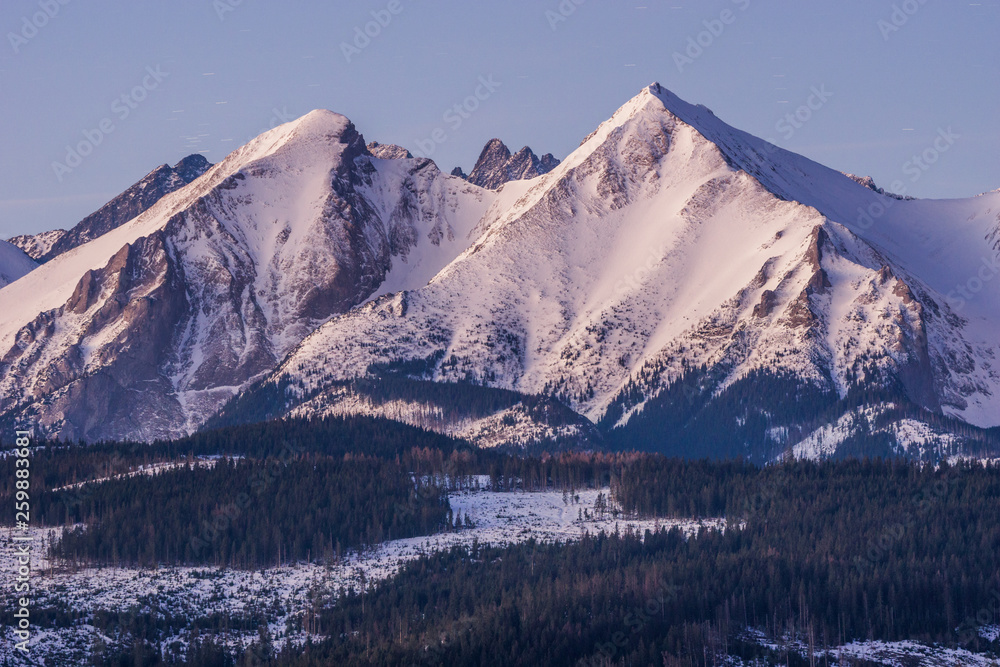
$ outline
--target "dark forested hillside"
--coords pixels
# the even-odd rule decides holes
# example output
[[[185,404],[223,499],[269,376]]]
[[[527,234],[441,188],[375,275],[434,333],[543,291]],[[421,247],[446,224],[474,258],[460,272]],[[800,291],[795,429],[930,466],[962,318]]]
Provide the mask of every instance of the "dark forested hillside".
[[[101,442],[92,444],[42,441],[35,442],[32,449],[33,483],[47,489],[110,476],[158,462],[183,460],[196,456],[233,456],[258,459],[270,456],[287,458],[307,454],[335,456],[354,454],[392,458],[415,449],[429,449],[446,456],[456,451],[471,451],[469,445],[448,437],[386,419],[356,416],[318,419],[286,419],[208,430],[177,440],[151,442]],[[0,458],[0,496],[9,494],[13,488],[14,458]],[[0,449],[5,444],[0,436]]]
[[[344,552],[390,539],[467,528],[450,517],[447,492],[477,486],[503,492],[610,487],[615,516],[655,518],[725,517],[727,528],[686,537],[676,530],[592,535],[571,544],[469,544],[412,561],[389,579],[329,595],[316,603],[306,646],[271,642],[258,615],[200,621],[204,636],[193,642],[188,664],[359,665],[718,665],[725,654],[789,665],[814,664],[806,655],[853,640],[913,640],[980,651],[1000,649],[977,632],[980,626],[1000,623],[1000,467],[977,462],[931,465],[895,460],[798,461],[760,468],[747,462],[674,459],[647,453],[563,453],[537,456],[478,450],[427,432],[377,419],[276,422],[224,429],[138,450],[130,443],[106,443],[91,449],[50,445],[32,458],[35,474],[48,485],[32,497],[35,524],[83,523],[54,547],[64,564],[138,564],[200,563],[253,568],[303,560],[337,562]],[[139,642],[103,650],[97,664],[184,664],[151,648],[179,620],[139,614],[128,618],[92,618]],[[154,475],[140,474],[53,491],[57,486],[158,461],[181,465]],[[245,654],[217,644],[218,633],[233,626],[262,636]],[[74,623],[58,610],[39,610],[39,622]]]
[[[786,465],[760,472],[742,465],[677,462],[648,457],[616,471],[614,487],[626,507],[674,515],[726,513],[733,519],[725,533],[705,532],[687,541],[677,532],[599,536],[568,545],[523,544],[511,547],[458,549],[408,565],[399,576],[369,591],[351,593],[329,608],[322,622],[328,642],[279,663],[299,666],[334,664],[537,665],[618,664],[715,665],[722,654],[767,658],[779,664],[810,664],[787,652],[765,650],[744,631],[753,627],[779,644],[786,633],[811,644],[815,652],[855,639],[916,640],[985,649],[989,644],[975,635],[985,610],[998,610],[1000,593],[1000,470],[976,465],[934,469],[879,462]]]
[[[86,523],[86,527],[66,532],[54,551],[62,559],[108,564],[207,563],[241,567],[267,567],[288,560],[303,560],[313,557],[339,558],[342,551],[397,538],[429,534],[446,527],[448,504],[444,489],[416,481],[396,463],[354,456],[342,459],[311,456],[291,462],[221,459],[213,468],[181,468],[153,476],[139,475],[104,482],[76,503],[63,502],[66,492],[51,494],[38,511],[39,518],[50,525]]]
[[[990,457],[1000,450],[1000,429],[982,429],[915,405],[898,382],[883,386],[854,384],[842,398],[829,391],[823,391],[791,374],[756,370],[715,393],[725,378],[726,368],[692,368],[648,401],[640,383],[632,382],[613,401],[598,426],[605,432],[604,447],[617,451],[638,450],[685,458],[746,459],[762,465],[786,455],[789,446],[856,409],[878,407],[870,427],[850,436],[837,446],[834,458],[867,457],[900,457],[935,462],[957,455]],[[916,420],[955,436],[948,444],[911,451],[900,446],[889,427],[906,419]],[[626,410],[639,403],[644,403],[643,409],[631,417],[624,426],[615,426]],[[658,387],[659,367],[653,365],[641,379]]]

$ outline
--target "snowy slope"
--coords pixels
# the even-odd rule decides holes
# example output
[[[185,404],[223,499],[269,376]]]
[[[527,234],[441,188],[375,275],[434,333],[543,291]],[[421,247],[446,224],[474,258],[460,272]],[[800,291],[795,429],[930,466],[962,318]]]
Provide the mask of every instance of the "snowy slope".
[[[29,416],[54,433],[81,435],[173,435],[194,430],[233,396],[250,409],[232,414],[380,414],[419,424],[429,415],[466,415],[434,428],[496,444],[548,436],[569,424],[577,435],[590,428],[573,419],[537,420],[506,405],[487,415],[421,400],[371,399],[341,391],[346,380],[392,376],[427,382],[463,382],[516,391],[525,401],[557,399],[605,432],[656,441],[680,433],[694,443],[729,440],[725,455],[775,456],[814,435],[799,451],[828,452],[820,429],[872,401],[900,405],[878,426],[906,451],[962,454],[950,416],[981,428],[1000,424],[1000,391],[997,258],[1000,254],[1000,191],[964,200],[902,200],[728,126],[705,108],[688,104],[654,83],[629,101],[550,172],[491,191],[441,173],[433,163],[374,142],[375,157],[346,118],[321,110],[265,133],[133,220],[47,263],[0,295],[0,363],[4,371],[0,417]]]
[[[388,541],[359,553],[349,551],[339,563],[287,563],[280,567],[252,571],[213,567],[160,566],[155,568],[49,568],[45,549],[63,529],[32,529],[36,604],[77,612],[85,618],[98,611],[126,614],[135,608],[136,601],[151,597],[157,609],[186,622],[153,640],[165,647],[176,641],[187,642],[195,628],[211,633],[212,618],[221,615],[233,619],[254,618],[253,628],[262,619],[268,622],[274,637],[286,634],[294,646],[303,644],[308,636],[301,628],[301,617],[317,598],[334,600],[345,590],[393,577],[403,565],[425,555],[475,543],[496,546],[522,543],[530,539],[545,542],[571,542],[587,534],[654,531],[676,527],[688,538],[695,538],[701,530],[726,530],[725,518],[632,518],[614,514],[597,518],[578,518],[580,510],[593,507],[599,493],[609,498],[610,488],[578,490],[578,501],[568,505],[560,492],[496,492],[478,488],[452,492],[449,501],[458,514],[471,517],[476,527],[456,531]],[[82,620],[54,627],[33,627],[32,654],[46,665],[86,665],[97,630]],[[213,636],[219,644],[243,647],[257,636],[255,631],[226,630]],[[17,567],[10,531],[0,531],[0,566]],[[13,653],[12,642],[0,645],[0,663]],[[108,644],[131,644],[131,637],[105,637]],[[0,594],[4,605],[13,605],[13,590],[9,589]],[[488,475],[476,481],[488,485]]]
[[[0,412],[33,418],[46,430],[69,437],[171,436],[191,431],[252,377],[264,373],[320,323],[369,297],[388,276],[396,289],[418,287],[471,241],[467,237],[493,199],[491,193],[441,173],[426,159],[380,160],[369,155],[363,139],[345,117],[326,111],[317,111],[267,132],[233,153],[194,182],[166,196],[131,221],[42,265],[39,274],[0,296],[0,306],[7,314],[0,326],[0,362],[6,370]]]
[[[0,289],[26,275],[37,267],[37,263],[33,260],[19,248],[5,241],[0,241]]]
[[[377,170],[378,178],[359,186],[359,192],[376,207],[376,214],[385,221],[387,237],[394,248],[394,257],[385,278],[371,297],[422,287],[475,240],[474,230],[494,198],[494,194],[463,183],[461,179],[443,176],[432,161],[424,159],[402,159],[397,156],[391,159],[371,159],[371,164]]]
[[[900,386],[914,406],[961,417],[982,427],[1000,424],[1000,378],[991,363],[999,348],[995,304],[988,295],[961,308],[947,293],[969,267],[970,256],[988,251],[987,232],[999,224],[991,195],[949,202],[902,201],[879,194],[845,176],[726,126],[706,109],[688,105],[654,83],[620,109],[552,172],[532,181],[507,183],[480,226],[477,241],[422,289],[389,295],[331,320],[306,339],[271,378],[296,380],[296,392],[322,413],[322,377],[341,379],[364,376],[370,367],[431,360],[427,379],[481,383],[531,394],[553,394],[595,422],[607,418],[614,403],[619,427],[688,369],[704,366],[714,370],[716,395],[754,371],[784,371],[830,396],[844,398],[853,385]],[[892,202],[876,226],[859,225],[844,213],[875,202]],[[777,445],[791,445],[781,427],[772,430]],[[935,241],[913,242],[915,228]]]
[[[705,137],[714,143],[734,166],[751,174],[777,196],[813,207],[831,220],[840,223],[879,252],[896,268],[900,276],[926,285],[929,299],[960,319],[948,324],[976,353],[977,361],[963,358],[957,366],[976,363],[976,372],[954,382],[963,388],[944,402],[946,412],[983,427],[1000,424],[1000,375],[988,362],[1000,349],[1000,329],[998,325],[1000,294],[1000,191],[961,200],[901,200],[880,194],[845,175],[726,125],[704,107],[689,105],[661,87],[659,95],[678,117],[696,126]],[[947,141],[947,132],[930,140]],[[961,396],[973,385],[976,390]]]

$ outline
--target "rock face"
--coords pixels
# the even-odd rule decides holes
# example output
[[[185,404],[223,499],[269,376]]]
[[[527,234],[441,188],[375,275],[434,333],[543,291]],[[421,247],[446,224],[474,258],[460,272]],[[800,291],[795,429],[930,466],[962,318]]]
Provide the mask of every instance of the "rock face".
[[[450,259],[467,247],[471,230],[491,201],[486,192],[440,173],[429,160],[375,161],[347,118],[319,110],[269,132],[231,154],[201,179],[168,195],[132,221],[105,234],[83,251],[53,258],[19,293],[0,298],[0,307],[9,305],[11,317],[0,324],[1,411],[9,419],[29,420],[46,433],[68,438],[168,437],[193,430],[249,380],[267,371],[320,323],[368,298],[388,279],[403,288],[420,286],[447,261],[429,257],[436,252]],[[15,306],[28,295],[38,300],[31,306]]]
[[[977,279],[1000,254],[1000,192],[946,202],[897,199],[729,126],[655,84],[631,99],[547,177],[530,179],[546,161],[491,140],[469,179],[485,178],[486,188],[441,173],[432,162],[368,144],[344,117],[320,110],[262,135],[195,180],[77,252],[60,255],[0,292],[0,424],[31,421],[50,434],[76,438],[176,436],[205,424],[281,415],[374,414],[493,445],[568,439],[593,446],[654,447],[679,455],[772,458],[788,451],[803,456],[886,454],[937,457],[987,450],[997,439],[983,428],[1000,425],[1000,282]]]
[[[371,142],[367,144],[368,151],[375,157],[382,159],[405,159],[413,157],[408,150],[400,146],[393,144],[381,144],[377,142]]]
[[[8,242],[16,246],[25,252],[28,256],[37,261],[48,254],[55,243],[68,232],[62,229],[57,229],[30,235],[19,235],[8,239]]]
[[[441,383],[463,382],[555,397],[600,427],[608,438],[638,446],[678,441],[673,453],[769,459],[810,438],[821,413],[850,414],[860,392],[870,392],[879,424],[842,432],[832,447],[798,449],[803,453],[845,451],[865,428],[882,431],[890,451],[916,456],[949,451],[955,442],[946,427],[941,434],[911,415],[952,415],[982,427],[998,424],[1000,378],[990,362],[1000,350],[1000,334],[969,326],[947,302],[951,281],[963,275],[958,262],[946,280],[927,254],[955,232],[941,229],[941,214],[959,224],[975,212],[981,220],[947,242],[954,255],[980,254],[1000,198],[957,201],[946,215],[938,203],[891,200],[839,174],[728,127],[706,110],[650,88],[628,103],[565,160],[557,178],[538,183],[509,181],[481,225],[479,239],[424,288],[386,296],[327,321],[246,397],[272,386],[288,387],[286,410],[295,415],[342,413],[350,402],[356,411],[377,411],[323,384],[372,374],[372,369],[404,369],[416,379]],[[502,144],[490,142],[480,166],[510,163]],[[877,227],[857,220],[856,211],[879,203],[884,212]],[[983,302],[976,305],[976,317],[997,318]],[[935,233],[938,241],[914,240]]]
[[[550,153],[538,158],[527,145],[513,155],[501,140],[495,138],[487,142],[468,178],[469,182],[490,189],[497,189],[505,183],[514,180],[530,179],[549,172],[560,163]]]
[[[68,231],[58,230],[24,238],[22,248],[34,247],[43,253],[31,256],[43,263],[66,251],[88,242],[114,229],[144,212],[164,196],[194,181],[210,168],[211,164],[201,154],[192,154],[182,159],[172,167],[165,164],[155,169],[98,210],[85,218]]]
[[[900,200],[909,199],[914,199],[911,197],[907,197],[890,192],[887,191],[877,185],[871,176],[859,176],[849,173],[845,173],[844,175],[859,184],[867,188],[880,194]]]

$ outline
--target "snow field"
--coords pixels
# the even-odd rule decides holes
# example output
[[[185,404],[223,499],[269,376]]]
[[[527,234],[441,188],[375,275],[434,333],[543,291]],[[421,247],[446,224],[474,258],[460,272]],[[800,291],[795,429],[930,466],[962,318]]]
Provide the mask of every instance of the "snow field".
[[[468,490],[451,493],[450,500],[454,513],[470,517],[476,527],[453,532],[390,541],[364,552],[350,552],[337,564],[298,563],[259,571],[234,570],[220,567],[86,568],[75,570],[63,563],[51,563],[45,556],[47,546],[62,529],[36,528],[31,531],[37,540],[33,549],[32,607],[91,613],[106,610],[128,613],[137,611],[185,618],[191,621],[218,613],[238,617],[263,612],[276,643],[306,641],[302,632],[287,633],[290,622],[297,628],[300,618],[316,605],[334,603],[341,590],[357,590],[394,576],[405,563],[431,553],[473,543],[499,545],[519,543],[531,539],[547,542],[578,540],[585,533],[642,531],[677,527],[690,537],[702,529],[724,530],[725,519],[673,519],[577,518],[581,509],[592,511],[599,492],[610,497],[610,488],[579,490],[579,502],[564,502],[562,492],[500,492]],[[68,628],[37,628],[32,654],[46,665],[83,664],[59,660],[81,660],[98,632],[87,623]],[[0,532],[0,566],[9,573],[15,566],[10,528]],[[233,646],[254,641],[256,633],[233,633],[220,639]],[[190,633],[185,628],[163,643],[178,642],[185,646]],[[5,606],[11,603],[12,590],[6,587],[0,596]],[[0,648],[0,660],[9,653],[9,643]]]

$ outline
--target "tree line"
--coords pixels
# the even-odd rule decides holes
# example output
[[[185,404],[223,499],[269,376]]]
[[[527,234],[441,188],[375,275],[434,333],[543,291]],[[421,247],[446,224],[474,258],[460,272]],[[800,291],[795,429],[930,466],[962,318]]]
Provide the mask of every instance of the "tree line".
[[[65,532],[53,548],[54,555],[67,561],[109,565],[212,564],[244,568],[268,567],[286,562],[340,558],[345,550],[358,549],[392,539],[431,534],[454,526],[446,490],[431,480],[415,479],[397,462],[357,455],[339,458],[311,455],[289,461],[222,458],[213,468],[187,466],[153,475],[138,475],[95,484],[91,492],[78,497],[68,490],[40,496],[35,510],[40,521],[50,525],[83,524]]]
[[[725,654],[783,664],[829,664],[814,661],[823,650],[854,640],[915,640],[975,650],[1000,650],[977,634],[977,626],[1000,620],[1000,468],[975,464],[937,467],[880,461],[787,464],[762,470],[744,464],[676,461],[648,456],[613,472],[617,499],[631,511],[679,516],[722,514],[730,518],[726,531],[705,531],[688,540],[678,530],[591,536],[575,544],[552,545],[529,543],[505,547],[475,546],[432,555],[406,566],[396,578],[364,591],[349,591],[325,610],[320,626],[329,640],[298,655],[281,657],[275,664],[299,667],[327,664],[555,665],[608,664],[717,665]],[[803,641],[814,660],[782,647],[791,636]],[[768,649],[747,634],[752,627],[778,649]]]

